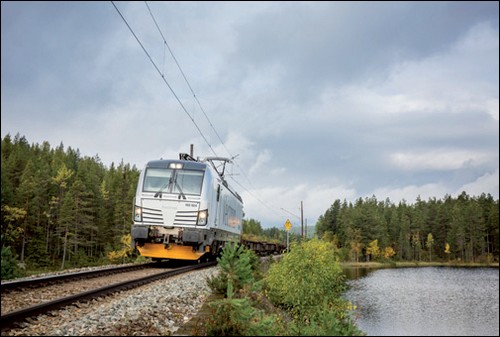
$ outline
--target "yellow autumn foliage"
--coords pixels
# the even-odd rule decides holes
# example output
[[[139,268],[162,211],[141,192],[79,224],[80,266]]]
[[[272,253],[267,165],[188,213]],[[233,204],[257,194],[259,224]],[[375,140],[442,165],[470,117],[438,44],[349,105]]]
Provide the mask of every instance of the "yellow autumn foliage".
[[[393,257],[396,253],[392,247],[388,246],[384,248],[384,252],[383,254],[385,259],[389,259]]]
[[[112,263],[116,263],[124,261],[127,258],[132,254],[133,250],[130,244],[131,240],[131,235],[129,234],[125,234],[127,235],[122,236],[120,240],[122,244],[122,248],[116,251],[111,251],[107,253],[107,257],[110,262]]]

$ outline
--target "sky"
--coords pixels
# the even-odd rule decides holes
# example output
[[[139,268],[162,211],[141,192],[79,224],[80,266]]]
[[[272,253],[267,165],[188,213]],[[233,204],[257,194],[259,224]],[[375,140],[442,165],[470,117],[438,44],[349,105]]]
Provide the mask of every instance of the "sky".
[[[177,159],[180,152],[188,153],[192,143],[195,157],[234,157],[233,163],[226,168],[228,182],[243,197],[245,218],[259,220],[263,228],[282,227],[288,218],[294,226],[300,226],[301,203],[304,223],[311,225],[337,200],[350,202],[375,196],[380,201],[415,203],[417,199],[456,197],[463,191],[473,196],[490,193],[497,200],[499,196],[499,2],[285,2],[176,2],[43,2],[1,1],[1,137],[23,135],[30,144],[49,142],[52,147],[63,145],[80,151],[81,156],[98,156],[106,167],[123,161],[142,169],[149,159]]]

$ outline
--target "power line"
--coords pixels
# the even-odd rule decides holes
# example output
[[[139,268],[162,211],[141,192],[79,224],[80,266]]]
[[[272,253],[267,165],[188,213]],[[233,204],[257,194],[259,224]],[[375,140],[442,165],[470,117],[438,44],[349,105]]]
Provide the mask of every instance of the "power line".
[[[162,38],[164,44],[168,49],[180,72],[190,90],[200,109],[203,113],[207,121],[222,145],[234,163],[235,163],[252,187],[255,188],[247,175],[235,159],[239,155],[233,156],[222,140],[219,134],[213,125],[197,97],[185,74],[182,69],[159,26],[147,2],[145,1],[146,6],[157,29]],[[212,146],[208,141],[200,128],[189,113],[165,77],[164,73],[161,72],[156,64],[127,21],[112,0],[111,2],[114,7],[137,41],[161,77],[185,112],[191,120],[204,140],[216,157],[218,156]],[[230,176],[232,180],[246,191],[253,197],[274,213],[276,213],[276,209],[274,209],[257,197],[232,177]]]
[[[163,42],[167,47],[172,57],[189,88],[200,109],[203,113],[207,120],[210,126],[225,149],[232,159],[232,156],[230,152],[225,145],[209,118],[198,99],[194,91],[180,65],[172,51],[161,30],[148,4],[146,0],[145,2],[146,6],[155,24],[155,25],[159,32],[163,40]]]
[[[235,183],[243,189],[249,194],[263,205],[273,212],[275,215],[277,211],[270,206],[257,197],[245,187],[242,185],[236,180],[231,176],[229,176]]]
[[[212,129],[222,145],[231,158],[250,184],[252,184],[249,178],[246,174],[244,170],[243,170],[235,159],[237,155],[233,156],[224,143],[219,134],[212,123],[209,118],[197,97],[193,89],[175,56],[158,24],[146,0],[145,2],[146,6],[157,29],[162,38],[164,45],[166,45],[169,51],[181,74],[190,90],[200,109],[203,113],[209,124]],[[255,188],[254,186],[251,187]]]
[[[143,50],[156,70],[162,78],[164,82],[168,87],[184,111],[186,113],[193,123],[202,137],[209,147],[215,156],[217,156],[217,154],[210,144],[201,130],[187,110],[175,92],[166,79],[164,75],[159,69],[142,43],[128,23],[113,1],[111,1],[114,7],[122,19],[129,29],[132,34]]]
[[[145,0],[145,4],[154,23],[163,41],[164,45],[166,45],[169,51],[181,74],[190,90],[200,109],[203,113],[207,121],[222,145],[230,157],[253,188],[255,189],[248,176],[235,159],[238,156],[233,156],[221,138],[219,134],[210,120],[208,116],[197,97],[183,70],[169,45],[154,16],[151,9]],[[256,199],[270,209],[270,206],[266,205],[263,201],[253,195],[249,190],[245,188],[233,178],[232,178],[236,183],[247,191],[251,195]]]

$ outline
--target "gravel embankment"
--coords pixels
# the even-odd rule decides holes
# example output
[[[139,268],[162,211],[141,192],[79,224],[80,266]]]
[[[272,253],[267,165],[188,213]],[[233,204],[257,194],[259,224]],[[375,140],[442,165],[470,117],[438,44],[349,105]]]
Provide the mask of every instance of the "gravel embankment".
[[[47,336],[87,336],[91,335],[106,336],[135,336],[172,335],[195,315],[211,292],[207,284],[207,279],[219,272],[218,266],[207,269],[196,271],[162,280],[137,288],[88,302],[70,306],[48,315],[41,315],[27,323],[23,323],[21,327],[2,332],[2,336],[17,336],[24,335],[39,336],[43,335]]]

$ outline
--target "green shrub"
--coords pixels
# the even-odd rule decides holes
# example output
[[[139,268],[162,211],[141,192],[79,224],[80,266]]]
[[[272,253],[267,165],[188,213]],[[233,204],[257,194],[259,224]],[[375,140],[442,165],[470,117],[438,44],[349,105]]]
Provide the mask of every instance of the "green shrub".
[[[241,245],[234,244],[230,244],[225,246],[220,257],[217,257],[218,265],[222,271],[218,275],[207,280],[208,284],[213,291],[223,294],[230,298],[234,295],[235,292],[240,292],[245,287],[250,287],[257,284],[256,279],[259,270],[258,259],[254,252]]]
[[[5,246],[1,248],[1,279],[4,280],[12,279],[23,275],[18,265],[19,261],[17,259],[16,255],[12,252],[10,247],[5,247]]]
[[[221,256],[217,259],[218,265],[221,270],[218,275],[207,279],[208,284],[213,291],[224,294],[227,298],[210,303],[209,305],[213,312],[208,321],[206,329],[208,335],[227,336],[254,336],[261,335],[265,336],[272,335],[276,333],[275,315],[265,315],[263,310],[252,307],[251,291],[259,288],[258,282],[256,282],[260,275],[260,268],[258,258],[254,252],[249,250],[241,245],[232,244],[224,247]]]
[[[304,322],[300,320],[296,320],[289,325],[288,331],[291,335],[300,336],[362,336],[366,334],[357,328],[350,318],[346,317],[340,320],[338,310],[324,306],[322,307],[317,307],[316,311],[312,316],[310,322]]]
[[[257,280],[260,267],[254,253],[241,246],[233,245],[226,246],[218,260],[221,271],[219,275],[208,280],[211,289],[224,294],[228,297],[209,304],[212,314],[206,325],[206,335],[235,336],[308,335],[361,335],[362,333],[351,321],[348,311],[350,304],[339,296],[345,289],[344,276],[331,245],[317,240],[313,240],[292,246],[292,252],[287,254],[281,261],[271,263],[267,276],[265,296],[262,292]],[[273,304],[286,310],[281,312]]]
[[[349,315],[350,303],[339,296],[346,289],[345,278],[334,251],[329,243],[314,239],[300,244],[294,243],[290,252],[283,257],[278,263],[272,264],[265,279],[266,294],[273,304],[282,308],[289,312],[294,319],[289,328],[289,333],[296,335],[360,335],[364,333],[359,330],[351,320]]]
[[[264,336],[275,335],[278,331],[276,325],[276,315],[267,315],[261,310],[253,308],[248,298],[226,298],[221,300],[215,301],[209,304],[213,311],[207,323],[207,335],[212,336]]]
[[[297,314],[304,314],[307,310],[323,304],[323,302],[332,303],[345,289],[345,277],[333,251],[330,245],[326,243],[315,239],[299,244],[294,243],[290,252],[284,256],[280,262],[271,265],[265,280],[268,291],[268,296],[274,304],[290,310]]]
[[[210,289],[214,292],[226,296],[227,292],[227,284],[228,286],[227,274],[221,272],[216,275],[208,277],[207,279],[207,283]]]

